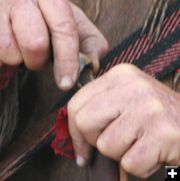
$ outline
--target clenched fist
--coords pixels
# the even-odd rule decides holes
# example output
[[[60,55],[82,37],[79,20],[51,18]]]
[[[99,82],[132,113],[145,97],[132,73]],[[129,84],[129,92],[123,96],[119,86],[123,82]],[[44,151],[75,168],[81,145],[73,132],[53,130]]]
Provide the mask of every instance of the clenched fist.
[[[68,89],[72,87],[76,80],[79,64],[79,51],[88,55],[93,61],[96,70],[98,67],[98,60],[106,51],[108,46],[106,41],[101,33],[97,29],[88,19],[80,9],[74,5],[70,4],[69,0],[0,0],[0,67],[4,64],[11,65],[17,65],[23,63],[30,69],[37,70],[43,67],[47,62],[50,51],[50,47],[52,46],[54,61],[54,68],[55,78],[58,86],[63,89]]]
[[[166,163],[170,165],[180,165],[180,95],[159,82],[150,77],[134,66],[126,64],[122,64],[113,68],[102,76],[82,88],[71,100],[68,105],[69,127],[77,157],[77,164],[83,167],[89,158],[89,154],[91,149],[90,145],[96,147],[104,155],[118,161],[126,171],[136,176],[142,177],[144,178],[149,176],[159,168],[161,164]]]

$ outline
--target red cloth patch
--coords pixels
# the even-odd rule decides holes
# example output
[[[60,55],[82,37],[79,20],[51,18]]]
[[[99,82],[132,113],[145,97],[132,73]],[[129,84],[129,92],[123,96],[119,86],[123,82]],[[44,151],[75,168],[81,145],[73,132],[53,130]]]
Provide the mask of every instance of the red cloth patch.
[[[53,149],[56,155],[64,156],[69,158],[71,159],[75,159],[75,156],[72,141],[68,128],[68,118],[67,109],[65,108],[61,108],[58,112],[57,114],[56,121],[54,129],[55,134],[55,138],[52,143],[51,146]]]
[[[176,71],[176,73],[180,73],[180,69],[179,67]]]
[[[6,88],[9,84],[12,78],[14,70],[14,68],[9,66],[4,66],[0,68],[0,91],[1,91]]]

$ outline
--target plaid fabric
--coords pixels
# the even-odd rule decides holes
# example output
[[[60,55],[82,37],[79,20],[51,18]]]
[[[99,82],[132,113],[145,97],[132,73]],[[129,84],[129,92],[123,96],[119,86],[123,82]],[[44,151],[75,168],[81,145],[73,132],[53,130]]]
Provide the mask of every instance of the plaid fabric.
[[[173,72],[176,68],[180,67],[180,2],[178,2],[169,8],[167,12],[166,17],[162,25],[161,31],[159,37],[156,42],[149,38],[147,33],[141,35],[142,29],[140,29],[119,45],[107,55],[101,64],[101,68],[97,76],[101,75],[112,67],[118,64],[123,63],[129,63],[134,64],[140,68],[147,73],[156,78],[161,80]]]

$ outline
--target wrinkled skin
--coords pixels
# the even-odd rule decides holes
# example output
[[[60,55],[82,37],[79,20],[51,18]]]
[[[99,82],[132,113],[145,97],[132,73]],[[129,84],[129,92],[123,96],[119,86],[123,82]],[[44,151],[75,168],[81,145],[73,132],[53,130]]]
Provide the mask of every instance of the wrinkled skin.
[[[4,64],[11,65],[17,65],[24,63],[30,70],[39,70],[46,64],[52,47],[54,59],[54,72],[57,85],[64,90],[70,89],[76,81],[79,63],[79,51],[88,55],[93,60],[95,71],[98,69],[98,61],[104,54],[107,50],[108,46],[106,41],[101,33],[97,29],[88,19],[80,9],[66,0],[46,0],[48,1],[40,0],[0,0],[0,67]]]
[[[80,166],[84,166],[89,158],[90,145],[97,147],[101,153],[119,162],[125,170],[134,175],[140,177],[145,178],[149,176],[159,168],[161,164],[166,163],[170,165],[180,165],[180,96],[178,93],[174,92],[159,82],[153,79],[134,66],[132,65],[123,64],[115,67],[99,78],[81,89],[71,100],[68,106],[69,126],[76,152],[77,158],[77,164]]]
[[[179,164],[179,152],[180,148],[179,143],[179,116],[180,100],[179,95],[149,77],[134,67],[121,65],[114,68],[106,74],[88,85],[79,92],[71,101],[68,107],[70,120],[69,125],[78,157],[77,161],[79,165],[83,165],[88,158],[88,153],[90,149],[89,145],[97,146],[101,153],[121,162],[122,166],[129,172],[140,177],[146,177],[153,173],[163,161],[169,164]],[[94,60],[94,64],[97,70],[98,64],[98,59],[103,56],[107,49],[107,42],[99,31],[95,28],[78,8],[71,4],[66,0],[49,0],[45,1],[41,0],[0,0],[0,67],[5,64],[12,65],[17,65],[24,63],[29,69],[36,70],[40,69],[47,63],[47,59],[50,51],[50,41],[51,39],[54,58],[54,71],[57,84],[60,88],[66,90],[72,87],[76,79],[78,64],[78,55],[80,51],[89,55]],[[62,81],[64,76],[66,81]],[[142,162],[145,163],[142,168]]]

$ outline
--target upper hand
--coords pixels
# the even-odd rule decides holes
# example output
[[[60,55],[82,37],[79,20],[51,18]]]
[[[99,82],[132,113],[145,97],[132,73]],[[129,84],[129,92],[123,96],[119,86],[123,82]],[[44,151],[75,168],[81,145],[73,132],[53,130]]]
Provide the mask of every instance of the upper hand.
[[[162,163],[166,163],[172,165],[180,165],[180,95],[169,89],[161,83],[150,77],[132,65],[122,64],[113,68],[102,76],[82,88],[71,100],[68,105],[69,127],[77,157],[77,162],[81,167],[89,160],[90,145],[97,147],[100,152],[106,156],[118,161],[126,171],[140,177],[144,178],[149,176],[159,168]]]
[[[38,70],[44,66],[47,63],[50,52],[50,46],[52,45],[54,60],[54,72],[57,85],[61,88],[66,90],[72,87],[76,80],[79,64],[79,51],[88,55],[93,61],[96,70],[98,67],[98,61],[101,56],[103,56],[107,49],[107,43],[102,34],[97,29],[88,19],[80,9],[66,0],[0,0],[0,67],[4,64],[11,65],[17,65],[24,62],[27,67],[32,70]]]

